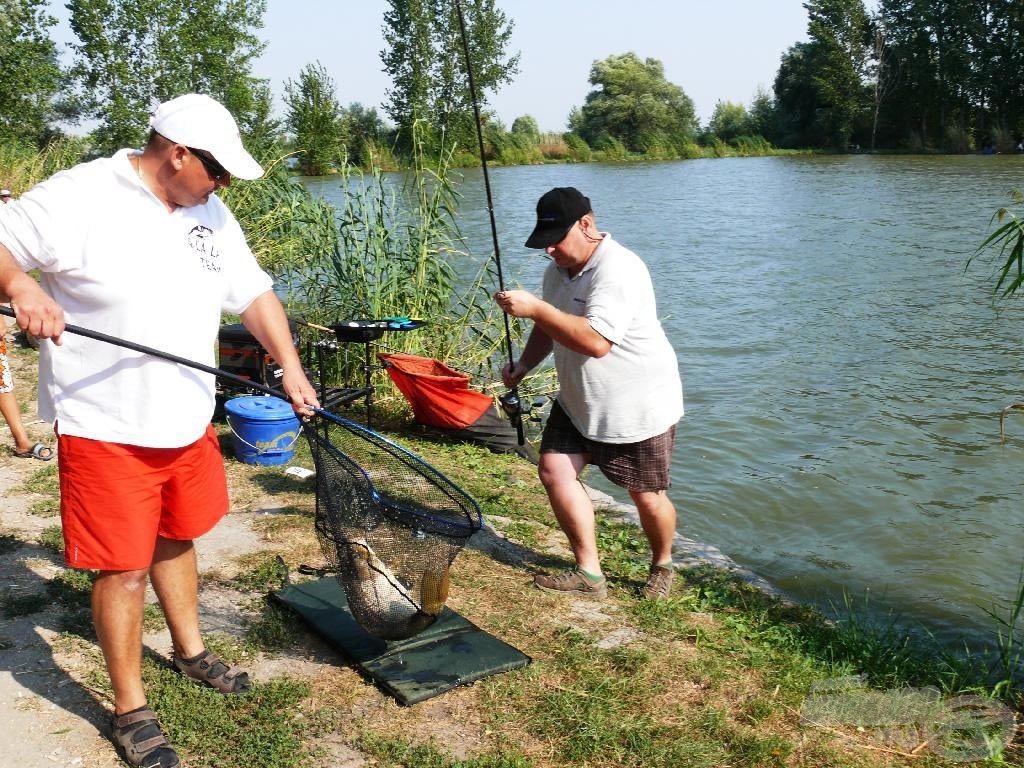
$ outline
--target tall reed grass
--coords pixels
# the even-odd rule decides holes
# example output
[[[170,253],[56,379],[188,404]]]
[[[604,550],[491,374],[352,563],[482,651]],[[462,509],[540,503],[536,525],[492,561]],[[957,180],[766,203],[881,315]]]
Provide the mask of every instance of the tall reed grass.
[[[0,143],[0,186],[11,190],[16,197],[41,181],[57,172],[71,167],[82,159],[87,144],[81,139],[63,138],[52,141],[41,151],[27,145],[16,143]]]
[[[499,372],[505,361],[506,336],[503,317],[490,296],[498,289],[493,259],[470,254],[457,223],[459,196],[451,146],[429,152],[417,129],[412,169],[399,176],[372,164],[369,171],[346,165],[336,177],[342,192],[340,207],[315,197],[288,176],[281,161],[264,163],[271,168],[261,181],[230,187],[225,199],[239,219],[261,264],[275,275],[289,315],[315,326],[331,327],[346,321],[400,316],[428,321],[417,331],[388,333],[374,346],[438,359],[473,376],[477,386],[495,394],[502,388]],[[322,371],[329,385],[361,380],[364,360],[357,354],[330,356]],[[406,407],[385,377],[377,379],[384,404],[391,400],[401,411]],[[539,397],[552,389],[551,376],[542,376],[524,392],[526,397]],[[300,324],[307,341],[327,341],[323,333]],[[523,330],[517,320],[510,323],[514,347],[518,349]]]

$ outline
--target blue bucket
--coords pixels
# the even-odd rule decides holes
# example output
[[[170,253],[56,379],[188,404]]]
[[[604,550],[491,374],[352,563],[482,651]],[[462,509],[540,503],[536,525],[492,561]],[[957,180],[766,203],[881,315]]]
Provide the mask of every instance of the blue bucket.
[[[285,463],[293,457],[295,444],[299,435],[299,421],[290,404],[276,397],[264,396],[243,396],[226,401],[225,409],[233,437],[233,445],[236,458],[244,463],[262,465],[275,465]]]

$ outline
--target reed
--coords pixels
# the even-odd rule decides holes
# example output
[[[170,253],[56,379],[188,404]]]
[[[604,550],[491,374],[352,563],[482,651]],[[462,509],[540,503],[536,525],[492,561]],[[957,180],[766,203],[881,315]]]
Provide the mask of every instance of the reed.
[[[400,316],[429,321],[423,329],[412,333],[390,333],[380,343],[395,351],[437,358],[474,376],[484,389],[494,392],[501,387],[498,371],[507,361],[502,356],[505,341],[503,317],[490,296],[497,290],[497,276],[491,259],[477,260],[470,254],[457,224],[459,197],[454,169],[454,147],[431,151],[418,127],[415,131],[413,169],[397,177],[372,164],[369,171],[346,165],[338,175],[343,201],[338,208],[312,198],[301,186],[271,174],[230,201],[261,260],[278,278],[290,314],[315,325],[329,327],[347,320]],[[363,361],[355,354],[327,361],[326,379],[329,384],[361,379]],[[380,403],[395,402],[400,412],[407,407],[388,381],[381,380]],[[527,397],[539,396],[551,388],[550,378],[541,377]],[[519,322],[510,324],[517,349],[523,333]]]
[[[8,188],[17,196],[51,175],[72,166],[82,159],[86,144],[81,139],[61,138],[50,142],[43,150],[17,143],[8,143],[0,144],[0,187]]]
[[[990,670],[991,677],[994,681],[992,695],[1007,701],[1015,701],[1024,705],[1024,638],[1021,633],[1024,628],[1024,566],[1022,566],[1018,581],[1018,588],[1014,598],[1003,610],[993,609],[984,609],[993,622],[996,647]]]
[[[1001,224],[981,244],[967,262],[965,271],[978,256],[991,250],[998,252],[998,258],[1002,258],[1003,262],[997,269],[993,291],[997,293],[1002,289],[1002,297],[1015,295],[1024,283],[1024,223],[1007,207],[1000,207],[992,217],[992,222]],[[1016,190],[1011,193],[1012,204],[1019,205],[1024,204],[1024,192]]]

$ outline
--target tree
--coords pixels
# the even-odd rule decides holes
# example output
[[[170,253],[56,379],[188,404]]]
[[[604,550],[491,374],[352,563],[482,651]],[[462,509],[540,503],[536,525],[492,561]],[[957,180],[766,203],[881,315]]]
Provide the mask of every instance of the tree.
[[[57,118],[55,99],[62,85],[62,74],[57,58],[56,47],[47,30],[56,24],[56,19],[46,13],[46,0],[0,0],[0,141],[21,141],[41,147],[55,134],[54,122]]]
[[[358,103],[352,103],[342,114],[342,135],[349,161],[364,167],[370,165],[372,154],[379,145],[388,129],[374,108],[367,109]]]
[[[884,19],[876,15],[871,20],[871,34],[872,54],[869,68],[872,96],[872,120],[870,144],[871,150],[875,150],[876,146],[882,104],[891,94],[895,86],[897,70],[893,67],[891,53],[888,46],[886,27]]]
[[[681,88],[665,79],[663,63],[655,59],[640,60],[634,52],[610,56],[602,61],[595,61],[591,69],[589,83],[598,87],[588,94],[580,111],[578,127],[571,116],[570,124],[592,148],[600,148],[603,143],[620,142],[628,151],[641,153],[668,148],[678,152],[694,139],[698,126],[693,103]]]
[[[784,55],[775,83],[775,97],[786,145],[829,147],[845,152],[855,131],[867,123],[868,95],[865,78],[868,61],[868,18],[862,0],[811,0],[803,5],[808,11],[808,42],[795,44]]]
[[[783,54],[774,84],[774,90],[780,136],[778,144],[787,147],[800,147],[823,146],[827,144],[825,133],[819,122],[819,97],[814,80],[816,69],[815,55],[819,49],[810,43],[797,43]]]
[[[539,143],[541,136],[538,123],[535,118],[529,115],[523,115],[515,119],[512,124],[510,131],[514,136],[520,136],[530,144],[535,144]]]
[[[385,111],[398,128],[399,150],[409,154],[413,124],[418,120],[427,122],[436,143],[443,136],[462,147],[471,148],[476,142],[472,105],[456,0],[388,0],[389,10],[385,12],[384,38],[387,48],[380,54],[385,70],[392,77],[392,88],[388,90]],[[488,94],[504,83],[510,82],[518,70],[519,54],[508,56],[506,52],[514,25],[492,0],[470,0],[463,5],[470,58],[480,109],[483,114]]]
[[[265,46],[254,34],[261,27],[266,0],[69,0],[70,24],[79,41],[72,46],[77,54],[72,70],[88,115],[100,123],[93,136],[98,150],[108,152],[120,147],[140,145],[147,131],[147,117],[157,103],[187,92],[203,92],[219,100],[232,112],[244,133],[254,132],[269,113],[269,89],[250,73],[253,62]]]
[[[300,166],[304,174],[315,176],[323,175],[343,159],[344,151],[342,133],[342,110],[335,96],[335,85],[323,66],[318,62],[304,66],[300,73],[298,82],[287,80],[284,87],[284,98],[287,108],[285,123],[301,153],[299,157]]]
[[[748,116],[750,131],[753,135],[759,135],[774,144],[778,143],[779,136],[777,112],[774,97],[763,88],[759,87],[748,110]]]
[[[812,80],[817,92],[820,124],[832,146],[842,151],[846,149],[866,106],[866,89],[863,82],[867,61],[867,40],[869,20],[862,0],[810,0],[804,5],[809,15],[808,34],[816,49],[814,57],[818,68]]]
[[[723,141],[729,141],[741,136],[750,134],[749,119],[746,110],[742,105],[729,102],[717,101],[714,111],[709,121],[708,130]]]

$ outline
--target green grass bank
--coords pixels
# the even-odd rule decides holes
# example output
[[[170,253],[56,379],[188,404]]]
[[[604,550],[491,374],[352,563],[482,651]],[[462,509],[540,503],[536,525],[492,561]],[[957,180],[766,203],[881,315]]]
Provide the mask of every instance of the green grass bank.
[[[916,643],[853,612],[844,622],[832,625],[812,610],[778,600],[726,571],[707,566],[684,570],[669,601],[647,604],[635,595],[646,573],[646,547],[640,531],[611,514],[602,514],[598,540],[611,584],[609,600],[597,603],[561,598],[531,588],[534,570],[565,568],[571,561],[530,463],[514,456],[493,454],[476,446],[442,442],[398,414],[381,430],[431,463],[479,500],[488,525],[459,556],[452,569],[449,607],[531,656],[534,663],[405,709],[360,676],[284,609],[266,599],[280,581],[279,556],[294,574],[300,564],[323,565],[313,529],[313,484],[284,475],[284,468],[244,465],[230,457],[230,434],[221,426],[234,516],[244,518],[262,542],[257,550],[240,546],[227,562],[202,574],[202,602],[226,595],[242,612],[236,627],[210,635],[211,647],[234,662],[263,670],[251,695],[230,700],[181,679],[158,652],[146,653],[145,673],[151,703],[190,768],[317,768],[329,765],[405,766],[415,768],[770,766],[850,767],[962,765],[954,750],[969,742],[976,749],[986,727],[963,721],[939,730],[927,721],[898,722],[898,712],[874,726],[858,726],[849,720],[817,726],[801,723],[810,692],[824,680],[860,675],[875,693],[934,685],[943,700],[958,694],[995,695],[1010,708],[1021,708],[1020,689],[1006,679],[993,691],[993,663]],[[109,706],[109,689],[88,616],[89,574],[57,567],[41,596],[16,596],[0,588],[0,618],[28,617],[56,604],[62,616],[61,657],[75,657],[74,677],[102,709]],[[60,550],[56,466],[39,464],[13,493],[29,497],[39,533],[0,529],[0,552],[9,559],[36,547]],[[13,347],[19,396],[28,413],[34,393],[35,351]],[[1024,750],[1011,743],[974,764],[1024,765]],[[147,631],[159,631],[163,618],[155,604],[147,614]],[[300,442],[292,465],[312,466],[306,445]]]

